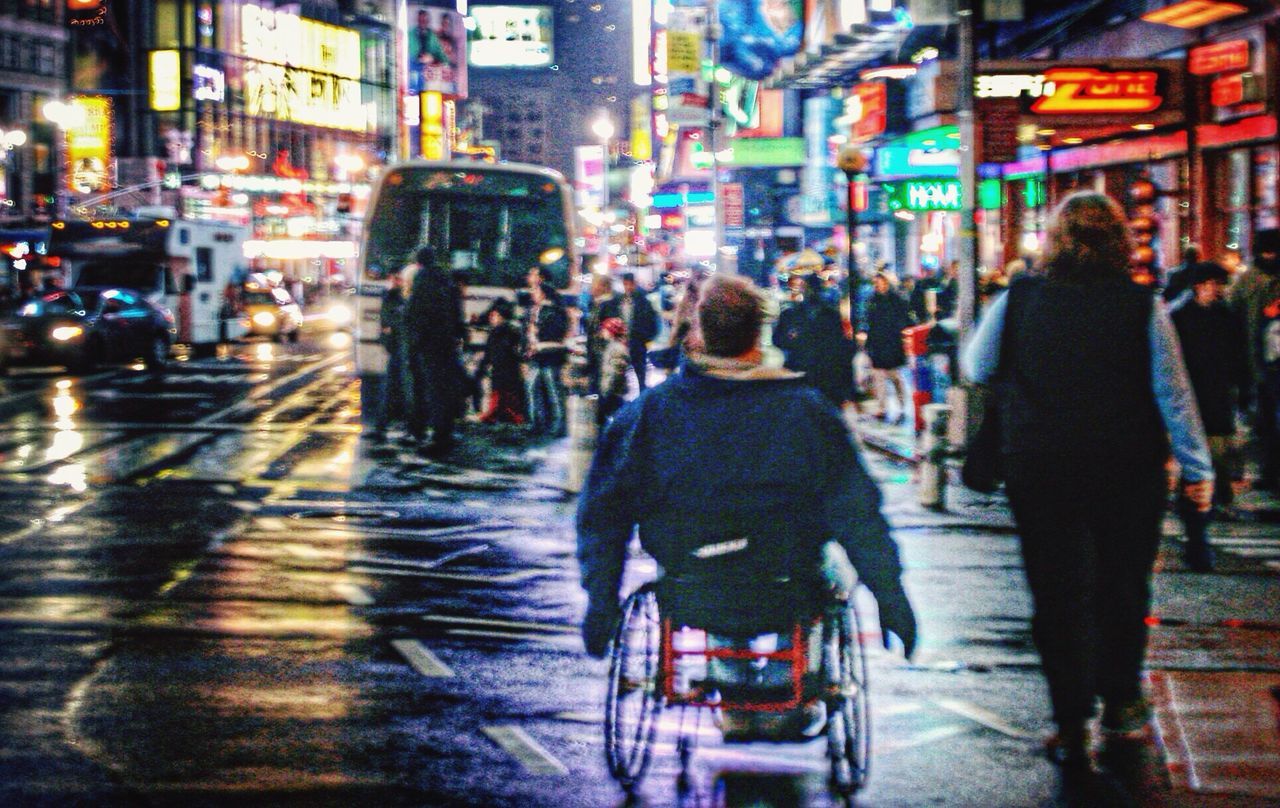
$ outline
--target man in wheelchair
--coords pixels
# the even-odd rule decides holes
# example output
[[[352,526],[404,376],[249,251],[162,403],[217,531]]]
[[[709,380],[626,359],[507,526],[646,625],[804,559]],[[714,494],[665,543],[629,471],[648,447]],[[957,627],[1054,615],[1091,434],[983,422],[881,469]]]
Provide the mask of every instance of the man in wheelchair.
[[[662,612],[676,627],[687,625],[732,638],[784,631],[820,616],[833,596],[849,595],[855,572],[876,598],[885,648],[896,634],[909,658],[916,644],[916,622],[902,585],[898,551],[880,510],[881,495],[862,464],[854,442],[838,410],[796,373],[763,366],[760,344],[765,299],[748,279],[717,274],[705,283],[697,314],[704,352],[689,356],[678,373],[622,408],[602,435],[578,506],[578,556],[589,603],[582,632],[588,654],[603,658],[620,614],[619,596],[628,544],[637,526],[641,545],[662,567],[657,593]]]

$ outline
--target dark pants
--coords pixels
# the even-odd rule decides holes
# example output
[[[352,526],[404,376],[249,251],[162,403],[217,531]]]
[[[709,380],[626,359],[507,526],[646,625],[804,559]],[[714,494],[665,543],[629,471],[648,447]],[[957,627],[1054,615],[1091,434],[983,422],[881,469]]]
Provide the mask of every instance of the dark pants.
[[[410,417],[410,410],[408,393],[411,382],[406,378],[407,372],[405,366],[403,345],[388,349],[388,361],[377,405],[374,421],[375,429],[380,432],[385,431],[391,419],[402,419],[407,422]]]
[[[1151,573],[1159,544],[1167,487],[1164,470],[1156,464],[1063,462],[1059,457],[1007,457],[1007,494],[1019,529],[1025,571],[1033,602],[1032,634],[1049,688],[1055,722],[1066,726],[1093,716],[1095,695],[1118,705],[1141,695],[1140,676],[1146,645]]]
[[[1280,481],[1280,423],[1280,402],[1273,387],[1264,382],[1256,386],[1256,405],[1254,423],[1254,428],[1260,451],[1260,476],[1262,480],[1272,485]]]
[[[425,438],[427,425],[432,428],[432,441],[436,443],[448,443],[452,441],[454,420],[458,413],[459,395],[458,385],[461,374],[456,357],[411,351],[408,358],[413,382],[413,403],[409,425],[409,433],[420,442]]]
[[[628,347],[631,365],[634,370],[637,380],[638,391],[643,392],[646,388],[647,348],[646,343],[640,342],[633,342],[628,344]]]

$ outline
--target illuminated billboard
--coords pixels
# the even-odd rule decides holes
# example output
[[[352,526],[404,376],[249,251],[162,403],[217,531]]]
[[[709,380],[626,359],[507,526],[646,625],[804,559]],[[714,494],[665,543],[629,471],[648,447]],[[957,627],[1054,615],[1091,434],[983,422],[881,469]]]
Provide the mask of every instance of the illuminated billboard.
[[[79,96],[71,99],[69,103],[80,110],[75,124],[66,129],[67,182],[69,189],[80,194],[99,193],[111,190],[113,113],[111,99],[103,96]]]
[[[467,94],[466,48],[467,40],[464,17],[455,11],[441,8],[419,6],[411,4],[409,8],[409,28],[407,32],[410,93],[436,92],[452,98],[465,98]]]
[[[469,49],[469,64],[476,67],[534,68],[550,66],[553,62],[553,15],[550,6],[472,6],[469,14],[474,22]]]

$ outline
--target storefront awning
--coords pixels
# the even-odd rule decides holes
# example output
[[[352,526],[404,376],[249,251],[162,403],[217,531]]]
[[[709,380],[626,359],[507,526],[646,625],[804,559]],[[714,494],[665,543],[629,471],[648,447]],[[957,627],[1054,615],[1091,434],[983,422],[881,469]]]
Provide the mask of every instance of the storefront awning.
[[[783,67],[770,81],[769,86],[776,88],[807,89],[822,89],[850,84],[856,81],[857,72],[871,62],[897,52],[909,31],[900,27],[884,27],[859,24],[851,27],[848,32],[838,33],[816,53],[802,53]]]

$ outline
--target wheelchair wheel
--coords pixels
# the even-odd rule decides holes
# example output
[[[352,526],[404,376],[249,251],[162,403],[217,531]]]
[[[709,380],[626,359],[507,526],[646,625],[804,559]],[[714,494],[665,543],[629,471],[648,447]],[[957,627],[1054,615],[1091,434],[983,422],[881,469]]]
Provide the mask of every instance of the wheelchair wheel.
[[[867,781],[870,763],[870,733],[866,655],[861,640],[860,622],[854,605],[852,601],[832,609],[826,621],[827,635],[825,645],[830,663],[828,669],[832,690],[828,698],[828,752],[831,762],[831,786],[836,795],[847,805],[852,805],[852,797]]]
[[[646,585],[629,596],[623,605],[621,619],[614,635],[605,708],[605,750],[611,776],[629,793],[638,787],[649,765],[661,706],[660,677],[661,647],[661,629],[656,594],[651,586]]]

